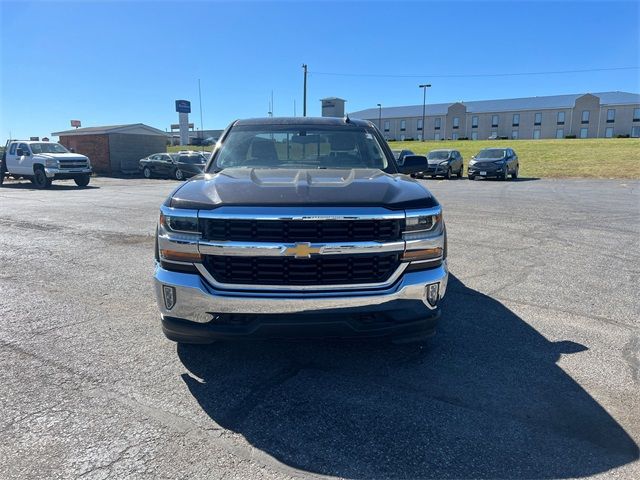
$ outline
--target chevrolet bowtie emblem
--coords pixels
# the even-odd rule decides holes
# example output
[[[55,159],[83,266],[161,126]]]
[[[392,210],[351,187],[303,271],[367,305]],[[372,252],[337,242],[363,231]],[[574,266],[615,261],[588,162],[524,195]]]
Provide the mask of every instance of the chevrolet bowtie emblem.
[[[288,247],[283,251],[283,255],[288,256],[295,256],[295,258],[310,258],[312,254],[320,253],[321,248],[311,247],[311,244],[307,242],[303,243],[296,243],[294,247]]]

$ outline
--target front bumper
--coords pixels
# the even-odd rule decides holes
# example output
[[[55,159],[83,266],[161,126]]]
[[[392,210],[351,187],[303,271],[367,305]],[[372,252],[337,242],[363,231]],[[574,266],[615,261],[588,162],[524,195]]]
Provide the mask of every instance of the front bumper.
[[[58,179],[72,179],[84,175],[92,175],[92,168],[63,169],[45,167],[45,174],[47,178]]]
[[[429,176],[446,175],[449,166],[448,164],[444,165],[436,164],[438,165],[429,165],[428,169],[422,172],[419,173],[424,176]]]
[[[490,169],[481,167],[469,166],[467,170],[469,176],[477,176],[485,178],[496,177],[502,177],[504,174],[504,168],[502,167],[495,169]]]
[[[379,290],[316,292],[286,292],[227,291],[215,289],[196,274],[173,272],[156,265],[155,274],[155,291],[165,334],[173,340],[189,342],[205,342],[221,338],[256,337],[308,336],[339,337],[365,336],[369,337],[392,336],[399,338],[423,337],[432,333],[440,313],[438,305],[432,306],[425,300],[425,286],[434,283],[439,285],[438,299],[442,299],[446,291],[448,276],[447,266],[445,261],[442,266],[427,270],[405,273],[393,286]],[[175,291],[175,303],[170,310],[165,303],[163,286],[173,287]]]

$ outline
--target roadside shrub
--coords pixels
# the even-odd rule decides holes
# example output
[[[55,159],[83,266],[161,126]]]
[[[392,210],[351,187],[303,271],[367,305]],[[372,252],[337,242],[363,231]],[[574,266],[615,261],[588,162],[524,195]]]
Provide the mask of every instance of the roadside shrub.
[[[412,137],[407,137],[409,138],[405,138],[405,141],[414,141],[414,138]]]
[[[469,140],[469,138],[467,137],[461,137],[457,139],[461,141],[464,140]]]
[[[391,138],[387,139],[387,142],[394,142],[397,140],[394,138]]]
[[[576,137],[576,135],[568,134],[570,135],[565,135],[565,137],[563,138],[568,139],[575,139]]]
[[[628,134],[620,134],[616,135],[616,138],[630,138],[630,135]]]

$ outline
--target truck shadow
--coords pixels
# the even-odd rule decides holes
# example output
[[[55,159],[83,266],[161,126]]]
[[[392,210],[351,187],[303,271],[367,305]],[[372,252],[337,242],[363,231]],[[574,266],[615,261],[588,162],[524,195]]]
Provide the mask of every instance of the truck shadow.
[[[6,180],[0,188],[1,189],[32,190],[35,191],[45,191],[50,190],[54,191],[59,190],[59,191],[70,190],[86,190],[99,189],[99,186],[89,185],[85,187],[79,187],[73,183],[59,184],[61,183],[52,183],[51,186],[46,189],[37,189],[29,180]]]
[[[556,364],[561,355],[585,351],[587,347],[568,341],[550,342],[501,303],[467,287],[451,275],[439,333],[428,346],[396,346],[367,342],[268,342],[222,343],[208,346],[178,345],[178,356],[188,371],[181,377],[204,411],[220,426],[243,435],[251,445],[287,465],[308,472],[351,478],[556,478],[587,476],[638,460],[639,448],[621,426],[579,385]]]

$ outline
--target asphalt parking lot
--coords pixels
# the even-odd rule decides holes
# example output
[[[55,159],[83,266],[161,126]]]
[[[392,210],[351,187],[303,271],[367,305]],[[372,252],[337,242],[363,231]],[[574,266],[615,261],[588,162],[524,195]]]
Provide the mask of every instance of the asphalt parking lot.
[[[180,347],[162,337],[152,290],[153,234],[159,204],[178,182],[97,178],[88,189],[77,189],[72,182],[58,182],[49,190],[37,191],[27,182],[9,182],[0,189],[0,465],[0,478],[278,478],[324,476],[355,478],[570,478],[594,475],[606,478],[640,478],[639,450],[640,436],[640,182],[615,180],[425,181],[444,206],[449,238],[451,279],[439,332],[426,347],[347,342],[258,342]]]

